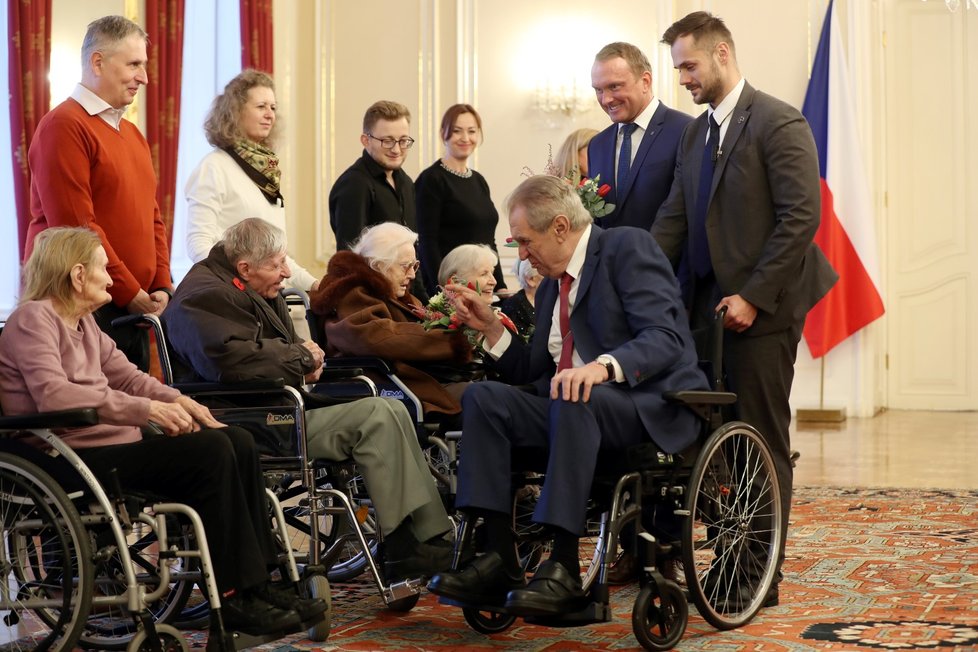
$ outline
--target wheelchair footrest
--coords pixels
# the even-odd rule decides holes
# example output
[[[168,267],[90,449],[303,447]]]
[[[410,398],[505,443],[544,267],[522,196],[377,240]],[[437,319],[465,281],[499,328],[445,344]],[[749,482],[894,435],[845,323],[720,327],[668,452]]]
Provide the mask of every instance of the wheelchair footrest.
[[[525,622],[529,624],[551,627],[571,627],[582,626],[600,623],[610,622],[613,616],[610,604],[599,602],[591,602],[582,609],[557,616],[529,616],[524,618]]]
[[[424,581],[419,578],[395,582],[389,585],[384,592],[384,598],[386,603],[390,603],[419,593],[424,589],[425,585]]]

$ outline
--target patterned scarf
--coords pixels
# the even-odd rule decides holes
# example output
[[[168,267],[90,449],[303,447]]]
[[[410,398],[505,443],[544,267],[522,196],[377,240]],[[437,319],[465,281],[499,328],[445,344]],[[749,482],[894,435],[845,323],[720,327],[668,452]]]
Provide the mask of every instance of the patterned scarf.
[[[271,204],[275,204],[278,200],[282,200],[280,189],[281,172],[277,155],[269,148],[249,140],[240,140],[233,146],[226,149],[256,184]]]

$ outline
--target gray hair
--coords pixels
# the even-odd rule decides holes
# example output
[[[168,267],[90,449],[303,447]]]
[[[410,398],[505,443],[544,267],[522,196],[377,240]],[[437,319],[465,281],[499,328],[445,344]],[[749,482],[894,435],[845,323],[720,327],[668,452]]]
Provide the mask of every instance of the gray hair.
[[[575,187],[563,179],[548,175],[535,175],[524,180],[506,199],[507,212],[511,213],[518,206],[524,208],[529,227],[538,233],[545,231],[557,215],[563,214],[568,218],[571,231],[576,232],[582,230],[593,221],[590,214],[581,202]]]
[[[484,244],[464,244],[456,247],[449,252],[441,262],[437,276],[439,284],[443,286],[449,283],[454,275],[466,280],[467,273],[472,271],[481,266],[481,262],[485,261],[493,266],[498,262],[498,256],[492,248]]]
[[[97,19],[88,25],[81,49],[82,70],[88,67],[93,53],[97,51],[107,55],[112,53],[116,48],[118,44],[133,35],[139,35],[148,45],[149,41],[147,33],[136,23],[124,17],[116,15],[112,15]]]
[[[260,218],[247,218],[229,227],[224,233],[220,243],[223,247],[225,254],[232,266],[243,260],[253,265],[258,265],[286,251],[286,235],[282,230]]]
[[[523,260],[517,259],[513,267],[513,273],[516,277],[522,289],[527,289],[530,279],[540,275],[538,271],[534,268],[528,259]]]
[[[408,244],[414,245],[418,239],[418,235],[406,227],[395,222],[384,222],[364,229],[357,240],[351,247],[352,252],[360,255],[367,260],[370,267],[376,271],[383,273],[397,263],[398,251],[403,245]]]

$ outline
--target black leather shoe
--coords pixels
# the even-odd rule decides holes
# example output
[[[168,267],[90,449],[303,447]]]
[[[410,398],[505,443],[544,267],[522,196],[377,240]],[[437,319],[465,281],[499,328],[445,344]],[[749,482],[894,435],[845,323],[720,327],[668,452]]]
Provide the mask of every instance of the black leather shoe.
[[[254,595],[235,595],[222,603],[222,614],[225,627],[228,631],[236,631],[255,636],[279,633],[291,633],[300,630],[302,620],[295,610],[278,608]]]
[[[607,580],[610,585],[624,585],[637,581],[638,577],[638,563],[635,555],[629,552],[622,550],[608,568]]]
[[[451,567],[453,550],[451,546],[436,545],[425,543],[417,543],[409,549],[400,551],[387,550],[387,560],[385,564],[385,576],[390,583],[406,579],[427,578]]]
[[[319,616],[327,611],[328,606],[325,600],[316,598],[302,598],[299,594],[297,587],[291,582],[274,583],[270,581],[266,586],[256,591],[257,596],[271,605],[286,610],[290,609],[297,612],[304,623]]]
[[[490,552],[475,559],[463,569],[458,571],[445,571],[434,576],[428,586],[428,590],[435,594],[466,605],[477,606],[502,606],[511,590],[524,588],[527,584],[521,572],[507,569],[500,555],[494,552]]]
[[[548,560],[541,564],[526,588],[512,591],[508,594],[505,604],[507,612],[520,616],[540,616],[557,615],[577,610],[583,607],[586,602],[586,597],[582,587],[580,575],[569,572],[561,563],[552,560]]]

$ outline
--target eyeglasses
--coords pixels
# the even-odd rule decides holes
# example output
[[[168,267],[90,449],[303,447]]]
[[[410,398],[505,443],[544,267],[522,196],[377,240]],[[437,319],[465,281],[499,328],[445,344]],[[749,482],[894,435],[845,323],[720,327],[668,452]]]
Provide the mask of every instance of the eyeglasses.
[[[406,150],[411,148],[416,141],[410,137],[405,137],[398,139],[392,137],[378,138],[368,133],[367,136],[372,139],[380,141],[381,145],[384,149],[393,149],[396,144],[403,150]]]
[[[411,271],[417,272],[420,267],[421,262],[416,260],[409,263],[398,263],[397,265],[401,268],[404,273]]]

